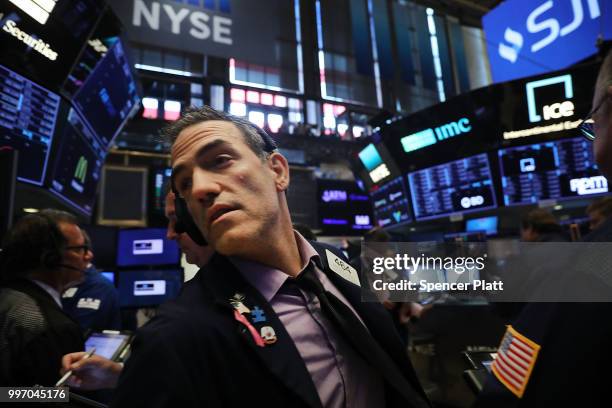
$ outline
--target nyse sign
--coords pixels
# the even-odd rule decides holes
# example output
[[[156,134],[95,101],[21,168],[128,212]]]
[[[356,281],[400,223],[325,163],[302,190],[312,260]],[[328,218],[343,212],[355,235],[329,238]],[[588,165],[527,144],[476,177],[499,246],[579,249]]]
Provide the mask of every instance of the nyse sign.
[[[182,1],[160,0],[110,0],[111,5],[127,29],[130,39],[138,42],[201,54],[211,55],[226,58],[233,58],[258,63],[273,63],[279,58],[280,38],[286,38],[289,31],[295,33],[293,2],[282,0],[186,0]],[[283,21],[283,26],[277,23]]]
[[[605,38],[611,38],[610,31],[605,21],[610,21],[610,11],[600,5],[609,0],[508,0],[483,17],[483,23],[494,81],[499,82],[564,68],[591,55],[596,52],[596,42],[599,35],[603,34]]]

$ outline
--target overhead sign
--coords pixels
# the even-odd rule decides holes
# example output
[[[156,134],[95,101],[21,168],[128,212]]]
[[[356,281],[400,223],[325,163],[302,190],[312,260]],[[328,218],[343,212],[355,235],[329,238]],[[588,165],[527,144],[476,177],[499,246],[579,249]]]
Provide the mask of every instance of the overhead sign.
[[[501,82],[564,68],[597,52],[596,43],[598,36],[611,39],[611,31],[605,21],[610,21],[610,10],[605,8],[606,0],[537,0],[507,0],[483,17],[483,26],[485,33],[490,63],[494,82]]]
[[[564,74],[527,82],[525,86],[525,99],[530,126],[523,129],[517,129],[503,132],[504,140],[514,139],[574,129],[580,124],[582,118],[576,115],[575,111],[573,78],[571,74]]]
[[[57,90],[67,77],[84,44],[94,28],[100,14],[105,6],[104,2],[96,0],[11,0],[0,2],[0,63],[38,83],[52,90]]]
[[[227,58],[231,57],[252,62],[269,63],[278,60],[282,39],[295,38],[295,22],[293,2],[281,0],[187,0],[181,1],[159,0],[110,0],[111,5],[124,24],[130,39],[141,43]]]
[[[411,134],[402,138],[401,141],[403,149],[407,153],[418,150],[420,149],[459,135],[464,133],[468,133],[473,129],[468,118],[464,117],[454,122],[451,122],[437,127],[433,129],[431,128]]]

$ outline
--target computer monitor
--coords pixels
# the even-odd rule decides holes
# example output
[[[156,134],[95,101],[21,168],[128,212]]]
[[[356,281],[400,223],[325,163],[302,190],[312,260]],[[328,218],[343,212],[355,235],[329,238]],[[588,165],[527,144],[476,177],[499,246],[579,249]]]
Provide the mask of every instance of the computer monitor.
[[[504,202],[506,206],[516,205],[535,204],[543,200],[560,200],[605,194],[610,191],[607,179],[603,176],[599,170],[594,157],[591,143],[581,138],[573,138],[502,149],[498,151],[501,174]]]
[[[410,207],[405,185],[402,177],[399,177],[384,184],[370,192],[374,215],[375,220],[378,226],[385,227],[411,222],[412,219],[409,208]]]
[[[144,228],[142,229],[130,229],[120,230],[118,235],[117,258],[117,265],[122,267],[129,266],[145,266],[178,264],[180,260],[180,252],[177,243],[166,238],[167,229],[163,228]]]
[[[497,206],[494,187],[487,153],[473,156],[409,173],[408,178],[415,216],[417,220],[422,220],[436,218],[456,213],[467,213],[495,208]]]
[[[485,217],[467,220],[466,225],[466,232],[471,232],[484,231],[488,235],[497,235],[498,225],[498,216],[491,216],[489,217]]]
[[[0,146],[10,146],[19,152],[19,157],[17,174],[18,180],[42,186],[46,170],[60,106],[60,96],[42,87],[1,65],[0,66]]]
[[[172,171],[171,167],[163,167],[159,168],[155,168],[151,169],[151,184],[149,189],[153,193],[149,196],[152,201],[150,207],[152,215],[161,217],[165,217],[165,197],[168,190],[168,183],[171,177]]]
[[[120,271],[118,275],[118,287],[120,307],[145,307],[156,306],[177,296],[183,284],[183,269],[160,269],[158,270],[130,270]]]
[[[373,222],[372,209],[369,196],[359,188],[354,181],[322,179],[317,180],[318,198],[318,203],[317,212],[319,220],[319,226],[322,230],[324,235],[363,235],[363,233],[373,227]]]
[[[70,108],[67,120],[63,129],[58,136],[59,140],[58,147],[54,154],[54,163],[49,180],[49,190],[74,207],[87,215],[91,215],[96,197],[98,183],[100,179],[102,167],[106,156],[106,151],[99,143],[78,113]]]
[[[125,52],[124,46],[121,40],[117,40],[114,45],[97,65],[84,84],[78,89],[73,101],[74,106],[83,116],[97,137],[103,148],[107,149],[117,134],[129,118],[132,112],[139,106],[140,100],[137,91],[136,83],[132,69]]]

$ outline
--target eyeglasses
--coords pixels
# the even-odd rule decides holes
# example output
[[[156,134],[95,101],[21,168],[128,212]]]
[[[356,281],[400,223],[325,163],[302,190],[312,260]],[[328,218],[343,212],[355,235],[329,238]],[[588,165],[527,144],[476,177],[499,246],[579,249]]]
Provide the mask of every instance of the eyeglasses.
[[[593,116],[603,105],[607,99],[607,94],[602,99],[598,104],[587,116],[578,126],[578,128],[581,132],[584,137],[590,141],[595,140],[596,136],[594,129],[594,123]]]
[[[84,256],[89,250],[90,252],[90,247],[87,245],[81,245],[77,246],[69,246],[64,249],[69,250],[71,250],[79,252],[80,254]]]

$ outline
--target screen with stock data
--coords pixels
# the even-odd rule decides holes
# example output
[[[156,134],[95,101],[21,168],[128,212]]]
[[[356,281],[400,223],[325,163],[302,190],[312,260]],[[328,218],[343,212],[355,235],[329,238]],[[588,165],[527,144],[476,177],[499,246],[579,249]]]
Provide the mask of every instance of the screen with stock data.
[[[505,205],[535,204],[542,200],[555,200],[573,198],[607,193],[609,189],[607,180],[599,171],[595,161],[592,149],[592,143],[580,138],[573,138],[498,150],[504,200]]]
[[[405,190],[407,189],[401,176],[381,186],[370,194],[372,202],[375,220],[378,226],[383,227],[404,223],[412,221],[409,208],[408,196]]]
[[[19,180],[39,185],[43,183],[60,104],[60,97],[44,88],[0,65],[0,146],[10,146],[19,152],[18,176]]]
[[[477,155],[409,173],[408,178],[414,212],[417,220],[434,218],[449,215],[455,213],[464,213],[489,209],[496,207],[496,201],[490,166],[487,154]]]

